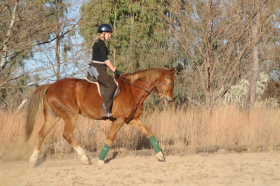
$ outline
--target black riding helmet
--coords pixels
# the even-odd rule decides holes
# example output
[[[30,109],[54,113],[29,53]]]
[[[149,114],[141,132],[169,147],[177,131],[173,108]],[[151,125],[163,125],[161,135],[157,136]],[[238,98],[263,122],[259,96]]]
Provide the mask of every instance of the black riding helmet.
[[[108,24],[101,24],[98,28],[98,33],[107,32],[113,32],[113,31],[112,27]]]

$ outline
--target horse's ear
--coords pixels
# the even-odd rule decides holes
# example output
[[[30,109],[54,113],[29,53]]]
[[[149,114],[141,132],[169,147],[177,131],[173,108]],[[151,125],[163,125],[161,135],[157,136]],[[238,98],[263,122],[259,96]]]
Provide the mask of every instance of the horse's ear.
[[[176,73],[176,68],[175,67],[169,70],[172,72],[170,74],[172,75]]]

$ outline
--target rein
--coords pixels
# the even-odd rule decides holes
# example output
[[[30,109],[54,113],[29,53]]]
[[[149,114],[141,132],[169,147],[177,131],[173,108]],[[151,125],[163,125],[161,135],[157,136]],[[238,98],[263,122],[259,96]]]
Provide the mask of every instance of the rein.
[[[118,79],[122,80],[123,81],[136,87],[145,91],[150,94],[152,92],[150,91],[149,91],[132,83],[126,80],[119,77]],[[171,77],[168,75],[166,75],[165,79],[158,84],[157,87],[163,83],[166,78]],[[160,95],[159,93],[160,99],[162,99],[162,96],[164,92],[164,89],[162,89],[162,93]],[[165,84],[164,85],[165,87]]]
[[[150,94],[152,92],[150,91],[149,91],[132,83],[126,80],[119,77],[118,79],[119,79],[123,81],[136,87],[145,91]]]
[[[136,112],[138,109],[138,105],[142,103],[145,99],[143,101],[143,97],[142,97],[133,113],[132,112],[131,116],[126,119],[125,122],[128,123],[130,122],[136,113]],[[149,91],[143,88],[128,81],[124,79],[119,77],[118,79],[119,79],[125,82],[138,88],[145,91],[146,92],[150,94],[152,92],[150,91]],[[169,75],[166,75],[166,76],[163,81],[160,82],[157,86],[157,87],[163,83],[165,79],[169,77]],[[162,96],[164,92],[164,89],[163,89],[161,94],[159,95],[160,97],[160,99],[164,98]]]

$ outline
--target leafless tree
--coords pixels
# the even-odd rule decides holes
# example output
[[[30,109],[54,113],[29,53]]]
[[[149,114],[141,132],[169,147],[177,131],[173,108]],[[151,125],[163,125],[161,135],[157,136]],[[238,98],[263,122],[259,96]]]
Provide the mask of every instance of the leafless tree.
[[[257,80],[259,71],[258,62],[258,50],[259,38],[258,27],[260,27],[257,22],[258,18],[258,8],[256,8],[255,14],[252,14],[253,4],[248,0],[237,0],[225,1],[219,0],[193,1],[195,0],[187,1],[176,0],[172,1],[166,1],[165,5],[168,9],[168,13],[162,15],[169,24],[177,43],[184,53],[182,60],[186,66],[191,68],[185,68],[187,78],[196,84],[194,88],[197,90],[202,90],[202,95],[195,95],[204,98],[204,104],[211,107],[217,99],[221,98],[229,91],[231,86],[237,83],[241,78],[245,78],[252,75],[248,72],[252,69],[257,72],[253,77]],[[251,65],[253,56],[254,56],[255,65]],[[195,96],[187,99],[189,100],[196,99]],[[276,5],[276,0],[270,4]],[[270,12],[270,15],[275,15],[275,12]],[[252,51],[251,45],[255,47]],[[253,39],[255,36],[256,40]]]
[[[55,41],[60,41],[67,36],[75,29],[80,17],[66,17],[60,20],[56,19],[58,15],[64,13],[65,9],[53,6],[46,5],[46,1],[41,1],[37,0],[31,1],[5,0],[0,2],[0,52],[1,59],[0,64],[0,97],[3,101],[10,92],[16,92],[18,90],[31,85],[37,84],[38,80],[28,83],[28,78],[34,76],[39,72],[47,72],[48,69],[55,68],[55,74],[49,74],[49,76],[55,76],[56,72],[61,72],[54,67],[65,64],[67,61],[60,61],[60,53],[57,56],[59,63],[55,63],[47,57],[53,53],[50,49]],[[25,68],[37,52],[45,53],[44,59],[39,59],[40,68],[33,68],[31,69]],[[65,7],[73,5],[74,0],[67,1]],[[48,74],[45,73],[45,77],[38,75],[41,79],[47,78]],[[63,47],[57,44],[59,50]],[[75,54],[74,49],[72,58]],[[64,51],[69,50],[64,48]],[[13,91],[9,90],[14,89]]]
[[[251,35],[251,49],[252,53],[251,54],[252,58],[250,86],[248,97],[249,105],[253,106],[256,99],[256,89],[257,83],[259,76],[260,71],[266,70],[262,67],[267,67],[273,64],[275,56],[273,51],[274,47],[272,49],[271,44],[275,46],[278,35],[278,39],[279,41],[279,19],[277,20],[277,11],[279,17],[280,3],[279,1],[271,0],[255,0],[253,1],[247,1],[247,4],[251,4],[251,10],[249,12],[252,18]],[[277,23],[278,25],[278,34],[277,33]]]

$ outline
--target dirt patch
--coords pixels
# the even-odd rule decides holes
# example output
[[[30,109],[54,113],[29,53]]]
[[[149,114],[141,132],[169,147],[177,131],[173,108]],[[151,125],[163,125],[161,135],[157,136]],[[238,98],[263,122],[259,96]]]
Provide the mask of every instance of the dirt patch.
[[[265,153],[239,153],[203,154],[176,156],[166,156],[166,163],[158,162],[154,156],[117,156],[113,158],[108,157],[110,161],[101,167],[97,163],[97,157],[92,158],[92,165],[83,165],[75,155],[70,156],[61,160],[56,160],[48,159],[41,162],[36,168],[29,168],[27,161],[4,161],[0,162],[0,185],[7,186],[45,186],[56,185],[54,186],[73,185],[97,186],[106,185],[148,185],[229,185],[280,185],[280,152],[275,152],[271,153],[267,152]]]

